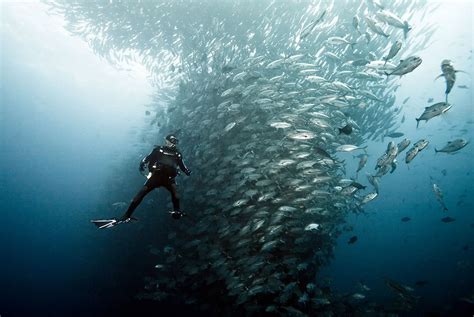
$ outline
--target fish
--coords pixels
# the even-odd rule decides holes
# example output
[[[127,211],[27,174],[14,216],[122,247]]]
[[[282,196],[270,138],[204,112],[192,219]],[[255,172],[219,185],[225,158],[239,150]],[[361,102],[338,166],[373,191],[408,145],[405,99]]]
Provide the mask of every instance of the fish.
[[[347,135],[350,135],[352,133],[353,129],[351,125],[350,124],[346,124],[343,128],[338,128],[339,132],[339,134],[343,133]]]
[[[369,33],[367,32],[365,32],[364,35],[365,39],[366,37],[366,42],[369,43],[370,43],[371,39],[371,37]]]
[[[330,154],[326,151],[323,149],[319,147],[313,147],[313,149],[314,153],[315,153],[321,156],[329,159],[333,161],[334,161]]]
[[[312,32],[317,24],[319,24],[323,19],[327,11],[325,9],[317,19],[316,19],[303,29],[300,35],[300,40],[304,39],[305,38],[312,33]]]
[[[381,35],[387,38],[389,35],[385,33],[378,23],[377,22],[377,21],[372,18],[368,16],[365,16],[365,19],[366,23],[370,30],[371,30],[376,34]]]
[[[371,289],[365,284],[361,281],[359,282],[358,283],[358,287],[363,291],[370,291]]]
[[[354,42],[350,42],[344,38],[335,36],[331,37],[329,37],[326,41],[326,43],[333,45],[350,45],[352,48],[353,50],[354,45],[358,43]]]
[[[361,147],[359,147],[355,145],[345,144],[346,145],[341,145],[336,148],[336,151],[339,152],[350,152],[356,150],[364,150],[368,147],[367,146]]]
[[[439,102],[427,107],[425,107],[425,109],[421,116],[418,118],[416,118],[417,124],[417,129],[420,121],[426,121],[426,122],[433,118],[442,114],[446,112],[453,106],[445,102]]]
[[[426,101],[429,103],[433,102],[434,98],[430,98]]]
[[[358,16],[356,16],[358,15],[354,16],[352,21],[352,25],[354,28],[359,34],[360,35],[362,35],[359,29],[360,22]]]
[[[397,144],[398,151],[398,154],[405,150],[409,145],[410,145],[411,141],[407,139],[402,140],[400,143]]]
[[[416,156],[419,152],[419,149],[416,147],[412,147],[406,154],[406,158],[405,160],[406,164],[410,163]]]
[[[370,63],[370,61],[366,59],[356,59],[358,60],[354,60],[349,63],[353,66],[364,66]]]
[[[393,291],[402,299],[408,302],[406,303],[409,304],[414,304],[417,300],[417,298],[411,294],[414,290],[410,287],[402,284],[390,279],[386,278],[385,280],[385,284]]]
[[[442,217],[441,221],[447,223],[453,222],[456,220],[453,218],[448,216],[443,218]]]
[[[456,79],[456,73],[459,72],[464,72],[460,70],[455,70],[455,69],[451,60],[446,59],[442,61],[441,66],[442,74],[441,74],[435,78],[435,80],[441,77],[444,77],[446,82],[446,88],[445,92],[446,98],[446,104],[448,101],[448,95],[451,91],[455,83]]]
[[[403,222],[407,222],[411,220],[411,218],[409,217],[405,217],[401,218],[402,223]]]
[[[312,223],[310,224],[305,227],[305,231],[311,231],[318,230],[320,226],[321,225],[314,223]]]
[[[386,65],[387,61],[391,59],[397,55],[400,50],[402,46],[402,42],[398,40],[397,39],[392,45],[387,56],[382,58],[385,62]]]
[[[368,0],[367,3],[370,7],[376,10],[383,10],[385,8],[384,5],[381,4],[379,0]]]
[[[346,243],[351,244],[355,243],[358,239],[358,237],[356,236],[352,236],[348,241],[348,242]]]
[[[315,136],[315,134],[313,132],[305,130],[297,130],[297,131],[290,133],[287,135],[290,139],[299,140],[310,140],[314,138]]]
[[[440,204],[443,209],[443,211],[448,211],[448,209],[445,204],[443,200],[443,194],[441,190],[437,184],[433,183],[432,185],[433,191],[435,194],[436,198]]]
[[[379,193],[379,178],[375,176],[369,175],[367,175],[367,178],[369,182],[374,188],[376,193]]]
[[[366,299],[365,298],[366,296],[360,293],[355,293],[351,295],[352,298],[358,300]]]
[[[386,134],[385,137],[396,138],[398,138],[404,136],[404,133],[400,132],[393,132]]]
[[[404,60],[400,60],[400,61],[399,65],[395,67],[392,71],[388,72],[384,72],[387,77],[393,75],[397,75],[401,77],[402,76],[413,71],[415,69],[422,63],[422,59],[420,57],[416,56],[410,56]]]
[[[366,186],[363,185],[357,182],[353,181],[350,184],[350,186],[356,187],[358,189],[366,189]]]
[[[421,151],[427,147],[429,143],[429,141],[425,139],[420,139],[420,140],[415,143],[414,143],[413,147],[415,147],[419,150],[417,151]]]
[[[467,140],[460,138],[462,139],[456,139],[452,141],[449,141],[445,146],[440,149],[439,150],[435,148],[435,153],[441,152],[446,153],[454,153],[465,147],[469,142]]]
[[[368,155],[367,154],[363,154],[360,158],[360,160],[358,164],[358,167],[356,171],[357,173],[362,169],[364,168],[366,164],[368,159]]]
[[[463,89],[468,89],[470,88],[466,85],[458,85],[458,88]]]
[[[127,207],[128,204],[125,202],[116,202],[111,205],[115,208],[113,209],[115,209],[119,210],[123,208]]]
[[[364,196],[361,202],[361,204],[365,204],[375,199],[378,195],[378,193],[376,192],[372,192],[374,193],[370,193]]]
[[[399,17],[392,13],[386,10],[382,10],[378,12],[377,11],[376,15],[378,19],[390,25],[403,30],[405,40],[407,37],[407,33],[412,29],[409,25],[407,21],[402,21]]]
[[[286,122],[278,121],[280,122],[274,122],[270,123],[270,126],[277,129],[284,129],[288,128],[292,126],[290,123]]]
[[[227,132],[231,130],[231,129],[235,127],[236,123],[237,122],[232,122],[228,124],[224,129],[225,132]]]

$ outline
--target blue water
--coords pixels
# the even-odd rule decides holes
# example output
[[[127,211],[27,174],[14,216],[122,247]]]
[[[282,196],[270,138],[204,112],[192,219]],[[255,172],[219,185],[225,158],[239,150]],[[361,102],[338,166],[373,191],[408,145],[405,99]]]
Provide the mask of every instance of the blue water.
[[[127,314],[132,311],[145,311],[149,308],[165,310],[170,308],[147,302],[138,302],[132,297],[144,286],[143,278],[155,265],[149,255],[149,245],[160,245],[160,227],[171,221],[164,216],[165,206],[157,206],[156,212],[139,214],[146,220],[137,225],[106,232],[97,230],[89,223],[90,219],[115,212],[109,206],[116,201],[130,201],[143,180],[137,173],[138,159],[148,151],[138,132],[143,125],[145,107],[152,90],[144,76],[134,77],[127,72],[113,68],[61,29],[44,13],[44,6],[37,5],[38,13],[29,13],[21,24],[17,18],[28,6],[4,6],[2,16],[1,79],[0,83],[1,167],[0,196],[2,216],[0,236],[1,271],[0,316],[95,316]],[[382,281],[387,277],[415,288],[415,295],[423,297],[414,315],[427,311],[466,314],[474,308],[460,299],[474,293],[474,146],[470,144],[455,155],[435,154],[433,149],[459,137],[474,141],[473,89],[458,89],[458,83],[473,87],[472,29],[461,28],[455,23],[445,23],[432,47],[420,53],[424,60],[420,68],[400,80],[397,102],[411,96],[402,113],[407,119],[400,129],[412,142],[422,138],[430,139],[430,144],[408,167],[401,159],[395,173],[382,178],[380,196],[366,207],[367,214],[351,215],[346,222],[354,227],[340,236],[332,263],[320,273],[323,278],[329,278],[333,289],[346,293],[358,292],[357,283],[361,281],[372,289],[365,294],[369,300],[388,301],[394,296]],[[416,127],[414,118],[420,115],[429,97],[443,100],[444,80],[432,81],[440,72],[440,61],[446,58],[453,60],[456,68],[466,70],[470,74],[458,74],[458,81],[450,96],[453,107],[447,114]],[[372,172],[376,159],[386,148],[387,139],[383,142],[368,142],[371,158],[359,177],[366,184],[365,172]],[[430,176],[442,188],[449,211],[444,214],[432,191]],[[112,176],[124,184],[122,192],[114,195],[106,190]],[[348,176],[354,176],[357,162],[350,154],[342,154],[348,163]],[[168,201],[164,193],[155,193],[150,197],[156,201]],[[456,12],[472,22],[472,14],[460,8]],[[444,223],[439,220],[447,215],[455,218],[456,222]],[[413,285],[421,279],[429,283],[420,289]],[[346,244],[353,234],[359,236],[356,244]],[[412,221],[400,222],[407,215]],[[137,161],[122,161],[133,156]],[[53,39],[59,39],[60,45],[54,44]]]

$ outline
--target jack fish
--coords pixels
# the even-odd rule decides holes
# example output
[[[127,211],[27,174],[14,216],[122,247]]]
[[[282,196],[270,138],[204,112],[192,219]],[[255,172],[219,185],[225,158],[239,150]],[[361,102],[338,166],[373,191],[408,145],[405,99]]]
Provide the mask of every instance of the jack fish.
[[[417,124],[417,129],[419,125],[419,123],[422,120],[427,121],[434,117],[438,116],[444,113],[450,109],[453,106],[445,102],[440,102],[427,107],[425,107],[425,109],[421,116],[418,118],[416,118]]]
[[[396,75],[403,76],[403,75],[411,72],[415,69],[422,63],[422,59],[420,57],[416,56],[411,56],[404,60],[400,60],[400,64],[394,69],[389,73],[387,72],[384,73],[388,76],[392,75]]]

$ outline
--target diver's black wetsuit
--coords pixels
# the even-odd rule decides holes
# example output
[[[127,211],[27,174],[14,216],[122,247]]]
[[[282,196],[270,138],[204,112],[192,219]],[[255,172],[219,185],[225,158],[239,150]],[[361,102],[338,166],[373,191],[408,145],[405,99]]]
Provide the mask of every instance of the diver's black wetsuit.
[[[190,176],[190,172],[184,163],[180,152],[178,152],[176,148],[165,146],[156,146],[150,154],[143,159],[140,164],[140,171],[142,171],[147,163],[148,165],[148,170],[152,173],[151,177],[147,180],[142,188],[133,199],[126,212],[123,218],[130,218],[132,214],[141,202],[144,197],[152,190],[161,186],[165,187],[171,194],[174,211],[180,211],[179,197],[177,192],[175,180],[176,179],[178,166],[186,175]]]

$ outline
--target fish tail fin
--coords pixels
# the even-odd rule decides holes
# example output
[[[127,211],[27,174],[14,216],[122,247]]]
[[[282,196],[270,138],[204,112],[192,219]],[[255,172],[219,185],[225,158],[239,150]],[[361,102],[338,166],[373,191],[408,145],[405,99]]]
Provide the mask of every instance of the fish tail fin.
[[[388,72],[384,71],[384,73],[387,77],[387,80],[389,75],[390,77],[390,74]]]
[[[439,152],[441,152],[435,148],[434,151],[435,149],[435,154]]]
[[[418,118],[416,118],[417,124],[417,129],[419,125],[419,122],[422,120]]]
[[[407,37],[407,33],[412,29],[408,24],[406,20],[404,23],[403,34],[404,32],[404,39],[408,38]]]

